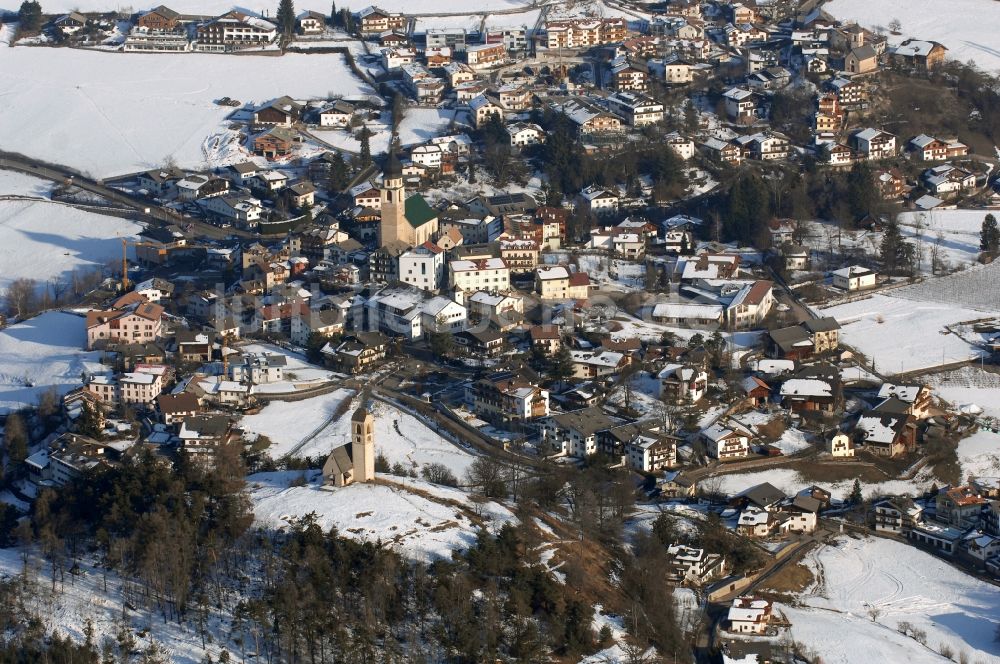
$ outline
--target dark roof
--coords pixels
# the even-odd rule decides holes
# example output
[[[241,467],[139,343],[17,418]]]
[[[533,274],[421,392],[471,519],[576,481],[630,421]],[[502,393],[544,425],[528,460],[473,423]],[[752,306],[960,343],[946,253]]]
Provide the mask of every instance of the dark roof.
[[[878,57],[877,53],[872,46],[868,44],[865,44],[854,49],[852,53],[858,60],[864,60]]]
[[[349,451],[350,445],[345,445],[332,450],[324,465],[324,472],[327,474],[343,474],[353,469],[353,462],[350,456]]]
[[[788,327],[775,329],[769,331],[769,335],[774,344],[786,352],[790,351],[798,344],[804,342],[809,341],[809,335],[800,326],[796,325]]]
[[[157,401],[161,413],[167,414],[187,412],[197,412],[199,409],[198,399],[194,394],[185,392],[175,395],[166,394],[158,396]]]
[[[813,319],[809,319],[802,324],[811,332],[825,332],[837,330],[841,327],[835,318],[831,317],[822,317],[824,318]]]
[[[471,338],[485,345],[496,341],[503,338],[502,334],[490,328],[483,330],[468,330],[458,333],[464,336]]]
[[[810,512],[814,513],[818,512],[822,505],[821,501],[811,496],[800,495],[795,496],[791,503],[791,505],[806,512]]]
[[[745,498],[751,503],[764,508],[769,507],[786,498],[786,494],[776,487],[766,482],[761,484],[751,487],[733,497],[736,498]]]
[[[199,415],[195,416],[186,417],[183,422],[184,427],[188,430],[196,432],[201,436],[222,436],[226,434],[229,429],[230,421],[225,415]]]
[[[551,418],[562,428],[571,429],[583,435],[591,435],[599,431],[606,430],[614,426],[614,422],[598,407],[577,410],[555,415]]]
[[[873,412],[888,413],[904,415],[908,414],[910,406],[911,405],[895,397],[889,397],[877,405],[873,410]]]
[[[415,194],[406,199],[405,204],[405,216],[410,225],[416,228],[436,218],[438,215],[427,203],[421,194]]]

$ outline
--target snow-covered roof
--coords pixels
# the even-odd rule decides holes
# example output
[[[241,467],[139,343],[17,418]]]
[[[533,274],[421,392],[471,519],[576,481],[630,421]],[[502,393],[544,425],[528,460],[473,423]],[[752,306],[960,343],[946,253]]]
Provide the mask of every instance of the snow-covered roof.
[[[564,266],[560,266],[539,266],[536,270],[537,277],[541,280],[546,281],[546,280],[567,279],[569,278],[569,270]]]
[[[592,351],[580,350],[571,350],[572,362],[577,363],[612,368],[618,367],[624,359],[624,354],[619,352],[607,351],[596,353]]]
[[[722,305],[712,304],[679,303],[661,303],[654,306],[652,314],[654,318],[689,319],[714,319],[722,316]]]
[[[781,386],[780,395],[785,396],[832,397],[832,387],[825,381],[814,379],[800,379],[799,378],[786,380]]]
[[[897,385],[888,383],[884,383],[881,387],[878,393],[878,397],[882,399],[893,397],[907,403],[913,403],[917,398],[922,388],[920,385]]]

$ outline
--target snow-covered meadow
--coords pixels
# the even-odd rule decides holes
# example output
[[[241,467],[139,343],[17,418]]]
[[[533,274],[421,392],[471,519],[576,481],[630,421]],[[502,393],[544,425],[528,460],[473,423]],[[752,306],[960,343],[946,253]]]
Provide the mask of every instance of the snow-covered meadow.
[[[49,201],[11,200],[0,200],[0,293],[18,278],[33,278],[43,285],[50,280],[68,281],[74,269],[100,266],[121,256],[121,238],[134,238],[142,228],[139,224],[115,217],[84,211],[68,205]],[[23,180],[18,186],[31,191],[39,191],[39,186]]]
[[[957,569],[946,562],[907,544],[879,538],[858,539],[842,537],[833,545],[824,545],[807,555],[807,565],[812,569],[816,582],[800,599],[801,606],[778,606],[790,621],[792,638],[820,655],[826,664],[854,664],[858,662],[908,662],[915,664],[953,661],[938,654],[945,646],[969,662],[1000,662],[1000,645],[994,639],[995,626],[1000,618],[1000,590]],[[900,622],[926,633],[926,646],[899,631]]]
[[[212,102],[224,96],[246,102],[261,103],[286,94],[298,99],[326,98],[330,93],[347,96],[374,92],[351,72],[340,54],[302,55],[289,54],[282,57],[240,56],[194,53],[176,54],[168,53],[146,54],[101,52],[74,49],[15,47],[0,50],[0,143],[7,150],[70,166],[98,178],[153,168],[172,158],[181,167],[196,167],[244,158],[224,122],[233,109]]]
[[[50,181],[17,172],[5,170],[0,170],[0,196],[22,196],[42,198],[48,198],[53,186]]]
[[[1000,476],[1000,435],[987,431],[979,431],[959,442],[957,453],[963,479],[970,476],[985,477],[995,477]]]
[[[966,307],[944,301],[917,301],[894,295],[875,294],[867,298],[819,310],[821,315],[834,317],[842,326],[841,340],[875,361],[877,370],[884,374],[893,374],[928,368],[980,357],[982,351],[948,329],[961,323],[986,318],[990,312]]]
[[[277,402],[267,405],[260,413],[242,418],[242,425],[247,432],[265,434],[274,443],[268,452],[274,459],[293,452],[296,457],[313,457],[324,456],[337,447],[347,444],[350,440],[350,419],[360,400],[355,397],[342,416],[323,426],[340,407],[344,400],[353,398],[352,391],[342,389],[326,395],[297,402]],[[369,405],[375,418],[375,442],[376,452],[385,456],[391,464],[398,463],[419,473],[424,466],[433,463],[445,465],[459,480],[463,477],[474,459],[471,453],[444,438],[415,417],[395,407],[379,401],[372,401]]]
[[[467,494],[457,490],[411,479],[387,478],[408,488],[370,484],[356,484],[337,489],[322,486],[322,479],[316,471],[308,471],[308,478],[298,471],[253,474],[248,480],[256,523],[262,527],[283,528],[293,519],[315,512],[319,525],[325,530],[335,526],[341,535],[361,540],[387,543],[404,555],[425,560],[450,559],[452,552],[462,550],[474,543],[478,527],[465,510],[472,510],[473,506]],[[475,510],[492,530],[515,517],[505,506],[490,502],[477,506]],[[295,479],[305,479],[305,483],[294,487]]]
[[[311,449],[328,451],[346,443],[348,439],[338,437],[330,420],[342,407],[343,401],[353,399],[354,392],[346,389],[338,389],[328,394],[297,402],[273,402],[264,407],[259,413],[245,416],[242,420],[242,426],[247,433],[265,435],[273,443],[267,451],[272,458],[276,459],[292,453],[298,446],[308,444]],[[342,418],[349,421],[351,414],[349,410]]]
[[[869,28],[882,27],[885,31],[895,19],[901,23],[901,36],[890,36],[890,44],[899,42],[908,37],[938,41],[949,49],[947,57],[964,62],[972,59],[984,70],[1000,71],[1000,47],[996,40],[996,26],[1000,24],[1000,4],[992,0],[949,0],[945,3],[928,0],[831,0],[823,8],[837,19],[857,22]]]
[[[42,393],[53,387],[60,395],[82,385],[81,374],[102,372],[104,368],[99,362],[100,353],[83,351],[86,341],[85,319],[77,315],[61,312],[49,312],[0,330],[0,414],[36,404]]]

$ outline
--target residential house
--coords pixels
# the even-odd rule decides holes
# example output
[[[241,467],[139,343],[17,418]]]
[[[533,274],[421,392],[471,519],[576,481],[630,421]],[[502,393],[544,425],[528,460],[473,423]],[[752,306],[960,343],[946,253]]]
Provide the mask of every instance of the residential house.
[[[885,532],[903,536],[908,536],[911,530],[922,521],[923,507],[916,503],[910,497],[901,497],[882,500],[875,503],[872,509],[875,531],[880,532]]]
[[[281,126],[274,126],[253,138],[253,151],[256,155],[265,157],[271,160],[290,155],[295,145],[299,140],[297,133],[289,128]]]
[[[580,203],[587,210],[597,215],[612,215],[617,213],[619,204],[619,197],[610,191],[596,185],[590,185],[581,191],[578,198]]]
[[[853,291],[875,288],[877,273],[865,267],[854,265],[831,272],[833,286],[846,291]]]
[[[677,465],[677,444],[682,439],[670,435],[655,433],[641,433],[634,436],[625,447],[626,457],[629,467],[638,472],[647,473],[653,473],[671,468]]]
[[[466,61],[469,67],[475,70],[489,69],[504,64],[507,60],[507,54],[506,49],[502,43],[496,44],[482,44],[470,45],[466,47]]]
[[[968,529],[979,525],[983,510],[987,508],[987,499],[982,497],[971,486],[958,486],[939,491],[935,498],[935,520],[959,529]]]
[[[709,457],[724,461],[748,457],[750,450],[750,435],[745,431],[739,428],[730,428],[718,422],[701,431],[700,436],[705,446],[706,452]]]
[[[467,400],[478,417],[488,422],[502,426],[521,424],[549,416],[549,392],[531,381],[508,374],[502,374],[476,381],[466,389]]]
[[[579,458],[585,458],[598,452],[598,433],[609,429],[616,424],[597,407],[584,409],[553,415],[543,422],[542,439],[553,449],[567,455]]]
[[[367,372],[386,358],[389,346],[388,338],[378,332],[357,332],[343,337],[337,345],[326,344],[321,351],[327,365],[340,371],[351,374],[358,374]]]
[[[551,324],[534,326],[529,329],[529,337],[533,348],[538,350],[547,355],[552,355],[558,351],[563,345],[561,332],[558,325]]]
[[[157,408],[165,424],[169,426],[180,423],[183,419],[197,415],[201,409],[198,399],[192,392],[181,392],[177,394],[161,394],[157,399]]]
[[[770,600],[752,597],[737,597],[727,612],[727,628],[729,632],[749,634],[762,635],[767,633],[772,613],[772,606]]]
[[[896,137],[884,131],[871,128],[867,128],[852,135],[853,146],[869,161],[888,159],[896,156]]]
[[[428,241],[421,245],[407,251],[399,256],[399,280],[406,284],[431,292],[436,292],[444,282],[445,268],[445,252],[437,245]]]
[[[610,111],[623,119],[630,125],[634,127],[647,126],[661,122],[664,117],[664,105],[644,95],[631,92],[620,91],[608,96],[605,101]]]
[[[708,386],[708,375],[702,366],[669,364],[656,375],[660,385],[660,399],[665,402],[679,405],[696,403],[704,397]]]
[[[545,132],[540,126],[530,123],[518,122],[506,126],[505,131],[509,138],[510,145],[513,147],[522,147],[539,144],[544,142],[546,136]]]
[[[586,379],[616,374],[629,364],[629,358],[621,352],[581,350],[570,350],[573,367],[573,377],[577,378]]]
[[[502,121],[504,112],[504,108],[484,94],[480,94],[468,102],[469,108],[472,115],[473,124],[477,129],[481,128],[489,121],[491,117],[495,116]]]
[[[505,291],[510,289],[510,269],[505,260],[501,258],[489,258],[476,260],[453,260],[448,262],[449,284],[451,288],[472,292],[483,290],[494,291]]]
[[[565,266],[556,265],[552,266],[539,266],[536,270],[535,287],[542,300],[558,300],[571,299],[584,300],[589,297],[590,280],[588,274],[579,272],[571,273]]]
[[[891,457],[898,457],[913,451],[916,445],[916,425],[913,417],[905,414],[888,413],[875,410],[870,410],[864,412],[858,421],[855,430],[855,436],[858,443],[862,445],[862,449],[876,456]]]
[[[105,311],[93,310],[86,313],[87,349],[91,350],[110,341],[127,342],[151,342],[160,337],[162,328],[163,307],[154,303],[145,303],[135,305],[123,310],[111,310]]]
[[[879,389],[878,396],[884,403],[890,399],[903,403],[902,412],[918,419],[924,419],[930,416],[933,404],[932,397],[932,388],[926,385],[916,384],[896,384],[885,382]],[[882,404],[878,404],[875,409],[880,409]]]
[[[938,42],[915,39],[906,39],[897,46],[891,49],[890,53],[894,62],[901,66],[924,71],[929,71],[934,69],[942,63],[948,49]]]
[[[753,92],[744,88],[732,88],[723,93],[724,106],[728,117],[739,124],[751,124],[757,119],[757,95]]]
[[[210,460],[218,449],[229,442],[231,438],[231,423],[228,417],[221,415],[197,415],[184,418],[178,431],[181,452],[194,460],[203,461]]]
[[[382,33],[392,31],[406,31],[408,22],[407,17],[401,13],[394,13],[386,11],[374,6],[369,6],[354,14],[359,33],[364,37],[376,36]]]

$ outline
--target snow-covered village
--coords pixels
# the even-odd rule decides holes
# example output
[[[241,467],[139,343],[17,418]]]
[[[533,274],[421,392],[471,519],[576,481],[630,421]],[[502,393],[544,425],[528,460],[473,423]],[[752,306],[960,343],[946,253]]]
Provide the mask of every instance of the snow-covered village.
[[[993,0],[382,0],[258,0],[242,7],[215,0],[129,6],[98,0],[0,0],[0,664],[881,664],[1000,664],[1000,3]]]

